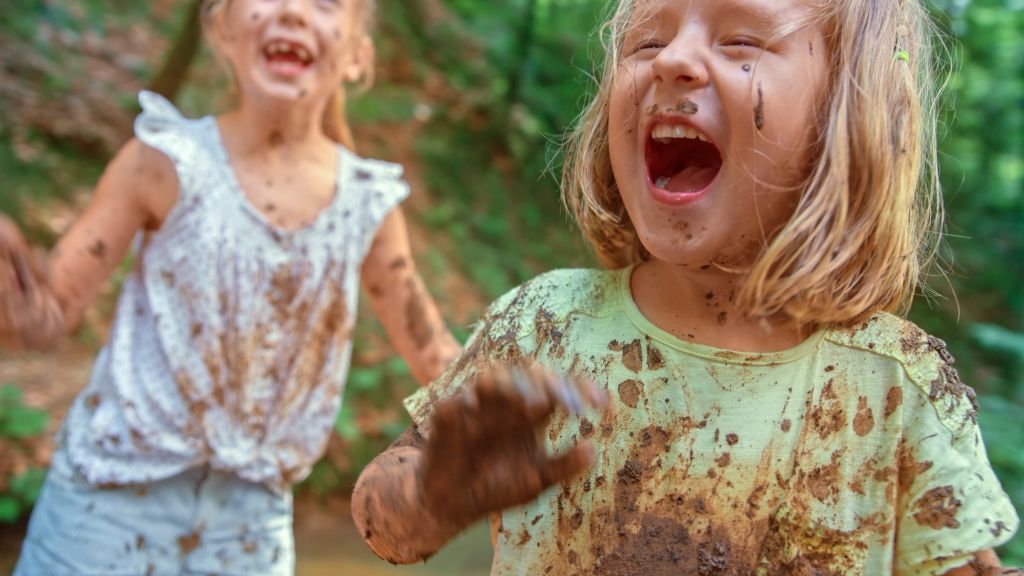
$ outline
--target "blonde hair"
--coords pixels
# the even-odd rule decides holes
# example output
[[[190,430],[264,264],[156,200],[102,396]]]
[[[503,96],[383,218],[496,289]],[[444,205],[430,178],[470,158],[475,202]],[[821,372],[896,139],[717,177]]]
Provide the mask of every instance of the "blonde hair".
[[[351,150],[355,151],[355,142],[345,113],[346,99],[346,87],[339,87],[327,103],[322,120],[322,129],[329,138]],[[231,0],[202,0],[201,11],[201,21],[205,36],[209,39],[212,26]],[[376,22],[376,0],[355,0],[356,19],[366,36],[370,36]],[[372,62],[368,62],[364,68],[363,73],[357,87],[362,90],[368,88],[373,82]],[[233,84],[237,82],[231,70],[217,52],[215,43],[211,42],[215,55],[229,73]]]
[[[922,276],[934,261],[943,226],[942,198],[938,175],[935,131],[939,90],[931,40],[938,35],[924,7],[916,0],[814,0],[815,21],[823,23],[832,69],[819,117],[823,124],[812,149],[817,154],[800,188],[800,197],[791,219],[768,242],[758,258],[747,271],[736,304],[751,318],[782,318],[801,326],[854,326],[879,311],[906,313]],[[605,60],[597,92],[565,142],[565,165],[562,178],[563,201],[605,267],[622,267],[648,258],[623,205],[612,173],[608,140],[608,117],[613,81],[622,56],[622,43],[637,7],[637,0],[620,0],[602,30]]]

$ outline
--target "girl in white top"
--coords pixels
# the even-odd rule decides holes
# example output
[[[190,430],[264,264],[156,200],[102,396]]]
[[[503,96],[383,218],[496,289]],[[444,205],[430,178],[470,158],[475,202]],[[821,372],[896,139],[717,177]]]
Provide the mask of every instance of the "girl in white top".
[[[409,194],[399,166],[360,158],[340,144],[348,130],[340,119],[341,86],[367,75],[373,54],[369,33],[374,7],[372,0],[209,0],[203,10],[206,33],[238,86],[238,106],[223,116],[189,120],[159,96],[144,92],[133,138],[109,165],[89,206],[46,261],[33,254],[9,219],[0,220],[0,343],[45,349],[71,330],[135,240],[135,268],[124,284],[110,340],[97,360],[89,385],[72,406],[61,433],[51,472],[32,519],[16,574],[290,574],[294,571],[289,486],[305,477],[325,448],[340,401],[349,363],[358,289],[361,281],[390,337],[421,385],[436,377],[458,350],[415,270],[399,203]]]

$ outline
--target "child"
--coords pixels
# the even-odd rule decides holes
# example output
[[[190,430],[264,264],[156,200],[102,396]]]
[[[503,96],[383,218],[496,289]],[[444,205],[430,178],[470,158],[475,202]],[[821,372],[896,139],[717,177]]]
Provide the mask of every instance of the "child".
[[[493,575],[744,574],[994,574],[1002,571],[992,549],[1011,538],[1019,521],[989,465],[978,428],[972,390],[960,382],[944,343],[890,313],[905,310],[937,233],[933,110],[928,107],[929,29],[924,7],[917,0],[816,3],[797,0],[620,0],[608,25],[606,69],[598,93],[571,140],[563,186],[567,204],[609,271],[558,271],[539,277],[500,299],[486,314],[461,358],[437,383],[406,401],[416,425],[363,472],[353,497],[353,513],[366,543],[382,558],[403,564],[427,558],[470,522],[497,512]],[[592,383],[610,394],[606,410],[592,387],[523,369],[533,364]],[[521,367],[494,372],[490,365]]]
[[[140,232],[135,268],[124,283],[110,341],[99,356],[89,386],[73,404],[60,436],[50,475],[34,513],[16,575],[99,574],[292,574],[294,567],[290,486],[305,477],[323,452],[334,423],[348,369],[360,280],[396,347],[421,384],[436,378],[459,350],[415,271],[399,203],[409,193],[399,166],[360,158],[327,136],[324,127],[345,128],[333,112],[340,101],[339,86],[356,81],[370,69],[372,0],[211,0],[204,9],[205,27],[219,57],[229,66],[238,89],[238,107],[221,117],[188,120],[155,94],[143,93],[135,137],[110,164],[87,211],[61,240],[48,267],[33,257],[9,221],[0,226],[1,335],[9,342],[45,348],[73,327]]]

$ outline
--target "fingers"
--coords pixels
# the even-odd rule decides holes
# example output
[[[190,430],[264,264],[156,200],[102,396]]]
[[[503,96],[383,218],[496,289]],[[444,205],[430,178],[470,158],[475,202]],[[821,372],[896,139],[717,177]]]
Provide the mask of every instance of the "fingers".
[[[592,466],[594,461],[594,454],[592,445],[588,442],[584,442],[571,449],[563,455],[545,459],[538,467],[543,490],[550,486],[571,480],[582,474]]]

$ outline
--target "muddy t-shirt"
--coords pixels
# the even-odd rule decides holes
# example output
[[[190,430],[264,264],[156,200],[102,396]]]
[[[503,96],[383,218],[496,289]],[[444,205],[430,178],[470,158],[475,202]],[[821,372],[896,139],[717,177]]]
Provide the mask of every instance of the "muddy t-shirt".
[[[179,199],[160,229],[137,247],[137,265],[124,282],[110,339],[98,358],[89,384],[71,408],[59,442],[75,472],[90,483],[121,485],[161,480],[196,466],[206,465],[282,491],[308,474],[330,437],[348,370],[362,264],[382,219],[409,193],[399,165],[360,158],[339,146],[336,197],[308,227],[288,232],[273,225],[250,203],[236,180],[214,118],[187,119],[167,101],[151,92],[139,96],[143,111],[135,123],[137,139],[165,154],[173,162],[179,182]]]
[[[501,514],[492,573],[496,575],[751,574],[938,574],[965,563],[973,553],[1007,542],[1018,527],[1018,518],[989,465],[976,420],[973,392],[960,382],[944,344],[904,320],[881,313],[854,330],[821,331],[793,349],[775,353],[738,353],[685,342],[656,327],[642,315],[629,293],[630,270],[613,272],[578,270],[547,273],[503,297],[485,314],[461,359],[437,382],[405,402],[421,432],[429,436],[431,406],[458,390],[486,362],[535,360],[558,371],[590,378],[610,392],[610,406],[603,414],[555,415],[547,430],[547,449],[560,452],[586,437],[594,443],[597,463],[583,478],[545,492],[531,504]]]

